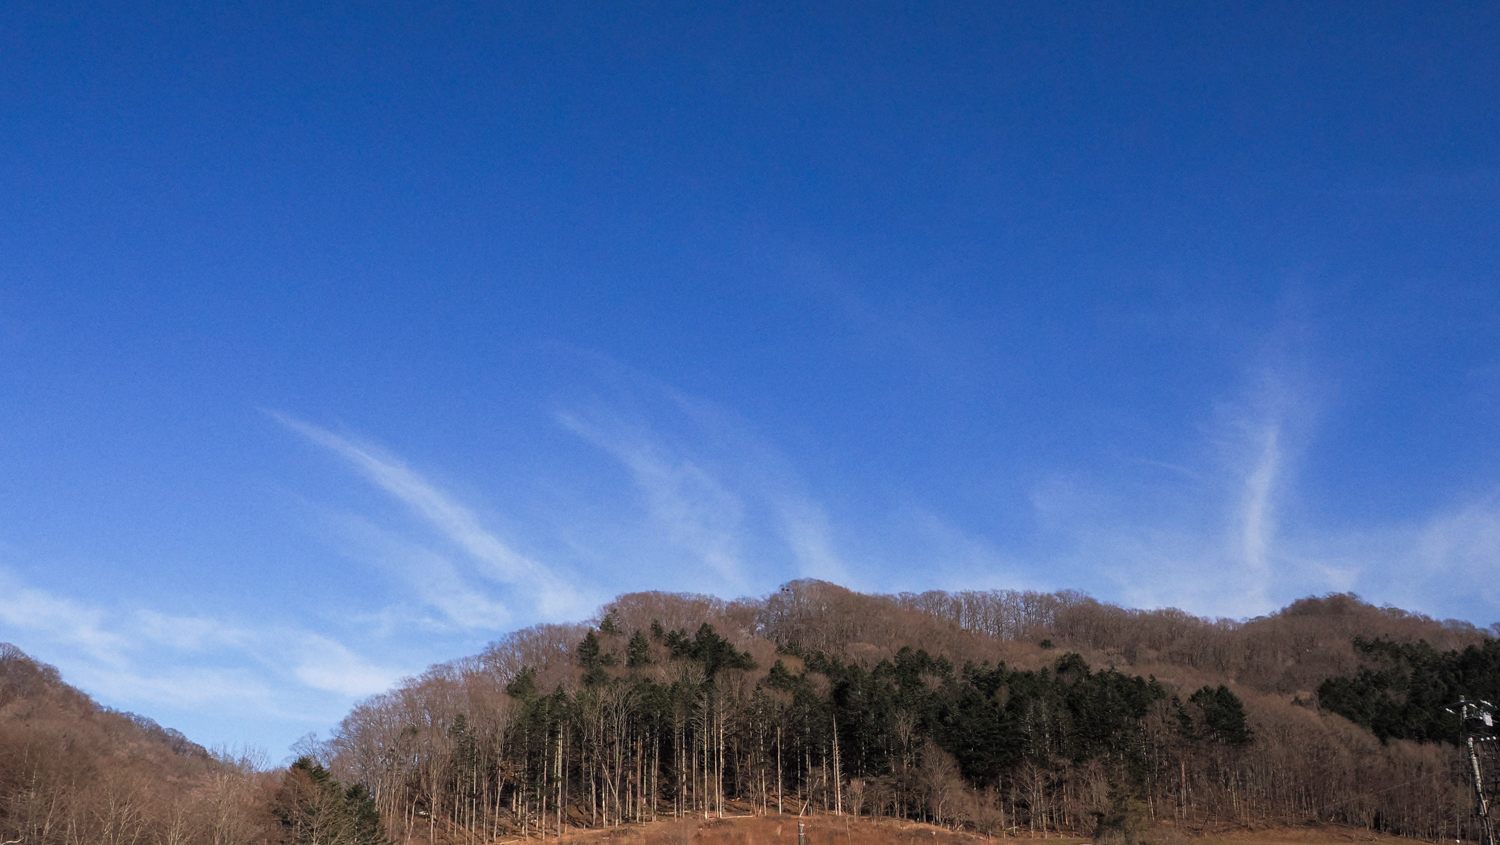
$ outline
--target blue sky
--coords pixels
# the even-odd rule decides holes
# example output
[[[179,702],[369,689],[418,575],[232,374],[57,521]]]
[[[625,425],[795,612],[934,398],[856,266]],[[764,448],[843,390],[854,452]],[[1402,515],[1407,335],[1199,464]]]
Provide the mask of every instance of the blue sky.
[[[823,577],[865,590],[1074,588],[1127,604],[1246,618],[1307,594],[1350,589],[1371,600],[1488,625],[1500,618],[1500,91],[1500,15],[1493,4],[601,4],[86,6],[17,2],[0,11],[0,634],[110,705],[145,713],[209,745],[263,748],[274,762],[300,734],[326,731],[358,700],[436,661],[469,654],[519,625],[586,618],[611,595],[642,588],[758,595],[793,577]]]

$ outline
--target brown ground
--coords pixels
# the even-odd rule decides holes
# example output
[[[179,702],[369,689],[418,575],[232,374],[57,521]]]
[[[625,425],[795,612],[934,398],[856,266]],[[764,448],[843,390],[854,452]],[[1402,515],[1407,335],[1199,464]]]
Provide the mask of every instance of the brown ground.
[[[1366,829],[1329,826],[1308,826],[1291,828],[1277,828],[1255,831],[1238,831],[1202,834],[1185,840],[1196,845],[1410,845],[1419,840],[1408,839],[1370,832]]]
[[[582,831],[546,840],[561,845],[797,845],[797,818],[789,816],[746,817],[717,820],[671,819],[648,825],[604,830]],[[1075,837],[988,837],[899,820],[820,816],[806,817],[807,845],[983,845],[994,842],[1016,845],[1084,845],[1088,840]],[[1359,829],[1332,827],[1310,827],[1190,834],[1164,829],[1150,839],[1163,845],[1413,845],[1413,840],[1384,836]],[[539,839],[506,841],[540,843]]]
[[[796,845],[798,838],[798,818],[790,816],[748,816],[722,819],[672,819],[645,826],[565,835],[560,845]],[[902,845],[920,843],[927,845],[979,845],[988,841],[985,837],[967,833],[959,833],[927,825],[895,820],[828,816],[811,816],[802,820],[806,827],[806,845]],[[1071,845],[1081,840],[1052,839],[1050,845]]]

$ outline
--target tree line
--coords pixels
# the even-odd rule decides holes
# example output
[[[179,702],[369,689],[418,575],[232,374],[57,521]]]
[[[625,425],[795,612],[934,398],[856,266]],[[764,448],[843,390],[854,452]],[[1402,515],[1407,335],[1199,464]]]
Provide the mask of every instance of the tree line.
[[[1468,800],[1456,755],[1421,736],[1380,736],[1319,703],[1316,682],[1297,669],[1269,669],[1290,649],[1308,648],[1308,662],[1357,675],[1370,650],[1344,636],[1352,627],[1489,648],[1486,632],[1334,597],[1293,605],[1278,618],[1226,623],[1123,611],[1076,595],[992,594],[988,606],[974,595],[950,604],[968,615],[955,620],[933,596],[866,597],[818,582],[798,582],[759,602],[639,593],[616,600],[592,625],[542,626],[515,633],[475,657],[441,666],[355,709],[326,744],[325,758],[342,779],[365,784],[392,831],[433,841],[482,842],[503,835],[548,836],[573,827],[617,825],[665,816],[821,812],[890,815],[992,832],[1109,833],[1164,822],[1189,825],[1337,822],[1431,838],[1468,835]],[[1133,620],[1149,631],[1133,642],[1124,632]],[[1186,643],[1194,632],[1213,643],[1197,648]],[[1262,649],[1235,654],[1231,641]]]
[[[1452,719],[1441,710],[1459,696],[1500,699],[1500,648],[1491,630],[1366,604],[1346,594],[1304,599],[1273,615],[1243,621],[1202,619],[1177,611],[1129,611],[1076,594],[1008,591],[867,595],[804,580],[757,600],[648,593],[621,596],[587,624],[536,626],[511,633],[474,656],[442,664],[356,706],[327,739],[285,769],[211,753],[146,719],[101,708],[15,648],[0,645],[0,840],[45,845],[376,845],[380,843],[474,843],[685,816],[822,812],[901,817],[998,834],[1067,832],[1130,844],[1164,823],[1182,828],[1332,822],[1433,839],[1471,837],[1470,801]]]

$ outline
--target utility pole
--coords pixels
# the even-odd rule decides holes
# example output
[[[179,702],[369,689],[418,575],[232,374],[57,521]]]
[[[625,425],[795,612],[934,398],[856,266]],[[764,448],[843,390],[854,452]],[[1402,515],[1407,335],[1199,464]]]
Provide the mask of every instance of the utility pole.
[[[1481,845],[1498,845],[1493,823],[1490,816],[1489,802],[1480,765],[1477,742],[1494,742],[1497,738],[1494,731],[1496,706],[1486,701],[1463,699],[1446,711],[1459,717],[1461,734],[1465,745],[1475,793],[1475,813],[1478,818],[1481,831]]]

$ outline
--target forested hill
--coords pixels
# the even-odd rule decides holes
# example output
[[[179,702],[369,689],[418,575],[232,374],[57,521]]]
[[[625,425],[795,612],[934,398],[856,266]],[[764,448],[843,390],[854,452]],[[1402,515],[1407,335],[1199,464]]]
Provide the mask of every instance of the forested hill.
[[[1429,839],[1472,838],[1471,799],[1447,706],[1460,697],[1500,699],[1500,643],[1494,631],[1366,604],[1346,594],[1306,599],[1266,617],[1243,621],[1205,620],[1177,611],[1128,611],[1072,593],[986,592],[865,596],[823,582],[799,581],[757,600],[651,593],[621,596],[584,624],[539,626],[515,632],[476,655],[438,666],[355,708],[317,752],[278,772],[214,755],[147,719],[107,710],[13,647],[0,644],[0,840],[39,845],[268,845],[484,842],[682,815],[821,812],[900,817],[990,833],[1077,833],[1108,843],[1150,841],[1153,830],[1318,822],[1349,824]]]
[[[323,749],[332,776],[368,788],[390,830],[434,841],[469,841],[686,814],[834,812],[899,816],[987,831],[1065,831],[1131,841],[1149,827],[1322,822],[1354,824],[1421,837],[1468,837],[1470,799],[1443,706],[1500,687],[1500,651],[1492,630],[1369,605],[1348,594],[1305,599],[1269,616],[1244,621],[1206,620],[1178,611],[1128,611],[1075,593],[987,592],[862,595],[822,582],[799,580],[762,599],[729,600],[648,592],[621,596],[584,624],[538,626],[513,633],[477,655],[439,666],[354,709]]]

